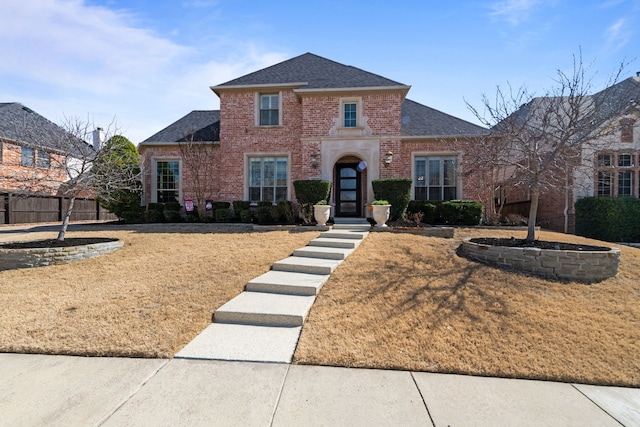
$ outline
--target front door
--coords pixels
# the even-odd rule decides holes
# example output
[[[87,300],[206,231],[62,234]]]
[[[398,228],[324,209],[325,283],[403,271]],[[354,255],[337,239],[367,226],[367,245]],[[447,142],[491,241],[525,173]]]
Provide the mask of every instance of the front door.
[[[358,163],[336,164],[336,183],[335,187],[336,195],[336,216],[343,217],[361,217],[361,172],[357,170]]]

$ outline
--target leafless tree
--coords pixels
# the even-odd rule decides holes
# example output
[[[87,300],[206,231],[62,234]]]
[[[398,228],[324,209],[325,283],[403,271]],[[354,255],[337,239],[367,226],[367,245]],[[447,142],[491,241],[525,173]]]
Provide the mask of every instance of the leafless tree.
[[[587,69],[582,62],[582,55],[574,56],[572,72],[568,74],[558,69],[553,86],[540,97],[535,97],[524,87],[514,90],[510,85],[506,91],[498,86],[494,98],[482,97],[482,109],[477,109],[467,103],[469,108],[482,124],[490,128],[490,140],[497,146],[488,152],[496,158],[489,158],[490,164],[480,164],[481,168],[491,167],[504,173],[505,182],[513,186],[523,188],[528,192],[530,200],[527,241],[535,241],[535,228],[540,195],[546,189],[567,189],[571,184],[570,173],[580,162],[582,150],[589,148],[594,148],[616,130],[615,125],[607,120],[616,112],[622,112],[626,105],[616,105],[617,99],[602,92],[598,95],[593,95],[592,78],[587,76]],[[623,63],[609,80],[607,87],[615,84],[624,68]]]
[[[206,200],[212,197],[215,169],[213,159],[216,149],[214,142],[218,139],[215,130],[211,129],[206,132],[202,130],[198,132],[194,130],[186,132],[184,136],[178,143],[180,152],[180,156],[183,163],[183,169],[192,182],[192,186],[199,215],[203,214]]]

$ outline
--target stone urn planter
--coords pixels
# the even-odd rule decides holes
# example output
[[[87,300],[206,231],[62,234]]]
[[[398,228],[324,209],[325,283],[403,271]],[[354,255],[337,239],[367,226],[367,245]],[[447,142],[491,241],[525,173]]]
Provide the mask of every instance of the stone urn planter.
[[[372,205],[372,215],[375,222],[376,222],[375,227],[387,227],[386,223],[389,219],[390,214],[390,210],[391,204],[378,204],[377,205],[375,201]]]
[[[314,217],[317,223],[317,226],[325,226],[328,221],[330,217],[331,209],[331,205],[327,204],[315,204],[314,207]]]

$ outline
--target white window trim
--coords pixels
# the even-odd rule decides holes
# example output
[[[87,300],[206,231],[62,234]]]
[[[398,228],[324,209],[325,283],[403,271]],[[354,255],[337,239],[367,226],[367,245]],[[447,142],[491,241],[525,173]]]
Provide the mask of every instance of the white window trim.
[[[286,200],[291,200],[292,188],[291,169],[292,171],[291,158],[291,152],[257,152],[255,153],[245,153],[244,156],[244,200],[249,200],[249,190],[250,184],[249,180],[250,170],[249,158],[282,157],[287,157],[287,191]]]
[[[362,97],[346,97],[340,98],[339,117],[339,124],[338,129],[364,129],[363,114],[363,106]],[[356,127],[345,127],[344,122],[345,104],[353,104],[356,103]]]
[[[179,165],[179,172],[180,178],[178,192],[178,199],[181,204],[183,204],[183,166],[182,161],[180,157],[170,156],[152,157],[151,168],[152,166],[151,181],[151,203],[158,203],[157,194],[157,162],[174,161],[178,161]]]
[[[415,163],[416,157],[452,157],[456,158],[456,185],[457,199],[464,200],[464,194],[462,184],[462,161],[460,153],[445,151],[439,151],[435,152],[413,152],[411,155],[411,180],[412,184],[411,191],[411,199],[415,200]]]
[[[261,92],[256,92],[255,97],[255,107],[254,116],[255,126],[261,128],[275,128],[283,126],[283,100],[282,91],[263,91]],[[261,125],[260,122],[260,99],[262,95],[275,95],[278,94],[278,125]]]

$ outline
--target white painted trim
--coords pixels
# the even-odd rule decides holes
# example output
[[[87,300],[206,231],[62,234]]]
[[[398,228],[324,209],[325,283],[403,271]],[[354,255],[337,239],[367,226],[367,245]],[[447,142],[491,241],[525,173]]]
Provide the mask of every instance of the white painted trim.
[[[179,165],[179,179],[178,196],[178,200],[182,205],[184,204],[183,195],[183,182],[184,178],[183,173],[183,166],[182,161],[180,157],[172,156],[155,156],[151,158],[151,185],[150,189],[151,193],[150,203],[157,203],[157,162],[160,161],[178,161]]]
[[[286,199],[291,201],[292,193],[292,165],[291,152],[245,152],[243,162],[243,170],[244,175],[243,180],[243,200],[249,200],[249,158],[283,157],[287,157],[287,194]]]

